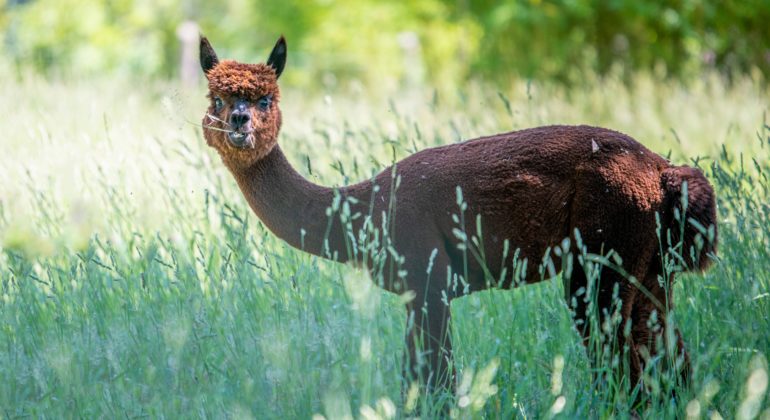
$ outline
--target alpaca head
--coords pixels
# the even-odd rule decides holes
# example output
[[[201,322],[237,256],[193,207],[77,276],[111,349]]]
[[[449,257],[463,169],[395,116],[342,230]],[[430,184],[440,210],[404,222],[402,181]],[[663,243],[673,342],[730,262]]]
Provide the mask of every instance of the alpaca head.
[[[246,64],[230,60],[219,61],[215,52],[208,40],[202,36],[200,43],[200,63],[208,81],[210,103],[202,122],[204,136],[208,144],[219,152],[224,162],[229,166],[243,167],[251,165],[266,156],[276,144],[281,122],[281,115],[278,105],[280,95],[277,80],[285,66],[287,50],[284,38],[279,38],[266,63]]]

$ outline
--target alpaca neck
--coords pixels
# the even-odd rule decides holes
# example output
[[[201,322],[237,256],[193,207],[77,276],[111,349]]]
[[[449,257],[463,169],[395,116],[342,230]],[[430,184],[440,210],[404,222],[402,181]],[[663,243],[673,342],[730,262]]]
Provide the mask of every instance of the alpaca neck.
[[[250,206],[260,220],[276,235],[294,247],[318,256],[334,258],[339,261],[347,261],[347,253],[339,251],[345,250],[342,233],[337,221],[330,229],[327,210],[332,204],[335,194],[334,189],[317,185],[307,180],[291,166],[279,146],[276,145],[263,159],[243,168],[229,167]]]

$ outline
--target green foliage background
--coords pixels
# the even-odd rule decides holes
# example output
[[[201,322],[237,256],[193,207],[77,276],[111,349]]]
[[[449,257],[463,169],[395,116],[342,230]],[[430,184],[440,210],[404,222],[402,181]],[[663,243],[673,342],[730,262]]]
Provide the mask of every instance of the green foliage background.
[[[435,0],[381,2],[373,0],[255,1],[143,0],[0,0],[0,32],[5,55],[24,68],[31,66],[46,73],[89,74],[114,71],[140,76],[174,77],[177,73],[179,48],[175,29],[185,20],[197,21],[202,29],[226,55],[255,60],[261,59],[280,33],[286,35],[291,46],[291,81],[300,85],[336,84],[338,80],[358,80],[367,85],[412,78],[429,79],[433,85],[455,83],[476,76],[498,81],[519,77],[576,82],[587,73],[650,71],[657,75],[690,78],[705,69],[714,69],[726,75],[748,74],[766,79],[770,72],[770,0],[722,1],[694,0],[643,1],[635,0],[555,0],[551,1]],[[409,59],[403,50],[405,32],[418,38],[417,60]]]

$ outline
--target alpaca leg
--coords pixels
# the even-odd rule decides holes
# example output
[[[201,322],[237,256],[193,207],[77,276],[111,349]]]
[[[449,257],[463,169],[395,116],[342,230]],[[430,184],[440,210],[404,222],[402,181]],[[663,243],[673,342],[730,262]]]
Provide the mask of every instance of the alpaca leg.
[[[664,367],[671,366],[678,371],[681,381],[684,385],[689,382],[691,369],[689,356],[685,348],[681,333],[677,328],[668,325],[667,314],[659,308],[648,299],[640,299],[633,311],[633,325],[632,332],[634,340],[641,357],[642,370],[661,352],[665,354],[669,362]]]
[[[430,296],[424,300],[416,299],[407,305],[407,314],[408,318],[406,335],[407,359],[404,364],[405,373],[404,378],[408,383],[415,379],[430,392],[437,390],[454,390],[454,373],[450,363],[452,355],[451,336],[449,329],[450,313],[449,305],[436,296]]]
[[[669,357],[672,363],[668,366],[673,366],[679,373],[681,384],[689,385],[692,373],[691,368],[690,358],[685,348],[684,341],[680,330],[675,326],[669,325],[667,314],[662,321],[665,329],[664,337],[666,341],[666,348]],[[669,311],[673,309],[674,296],[673,295],[673,288],[675,275],[672,273],[669,279],[668,296],[667,302]]]
[[[581,267],[577,267],[569,280],[568,306],[570,307],[576,328],[581,335],[593,368],[595,383],[607,379],[598,373],[603,370],[607,372],[614,371],[616,381],[621,381],[623,376],[623,363],[628,361],[629,380],[632,387],[638,380],[641,366],[632,335],[626,328],[631,318],[631,311],[636,296],[635,289],[626,282],[620,275],[607,269],[603,270],[597,285],[589,285],[586,274]],[[608,370],[606,364],[618,364]]]

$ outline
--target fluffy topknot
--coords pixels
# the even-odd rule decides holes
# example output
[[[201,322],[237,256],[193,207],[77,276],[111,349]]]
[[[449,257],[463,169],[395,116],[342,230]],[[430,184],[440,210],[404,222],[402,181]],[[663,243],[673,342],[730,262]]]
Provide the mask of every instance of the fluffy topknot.
[[[211,91],[232,97],[239,97],[254,102],[263,96],[271,94],[275,103],[279,98],[279,91],[275,69],[267,64],[247,64],[229,60],[225,60],[220,62],[206,73]]]

